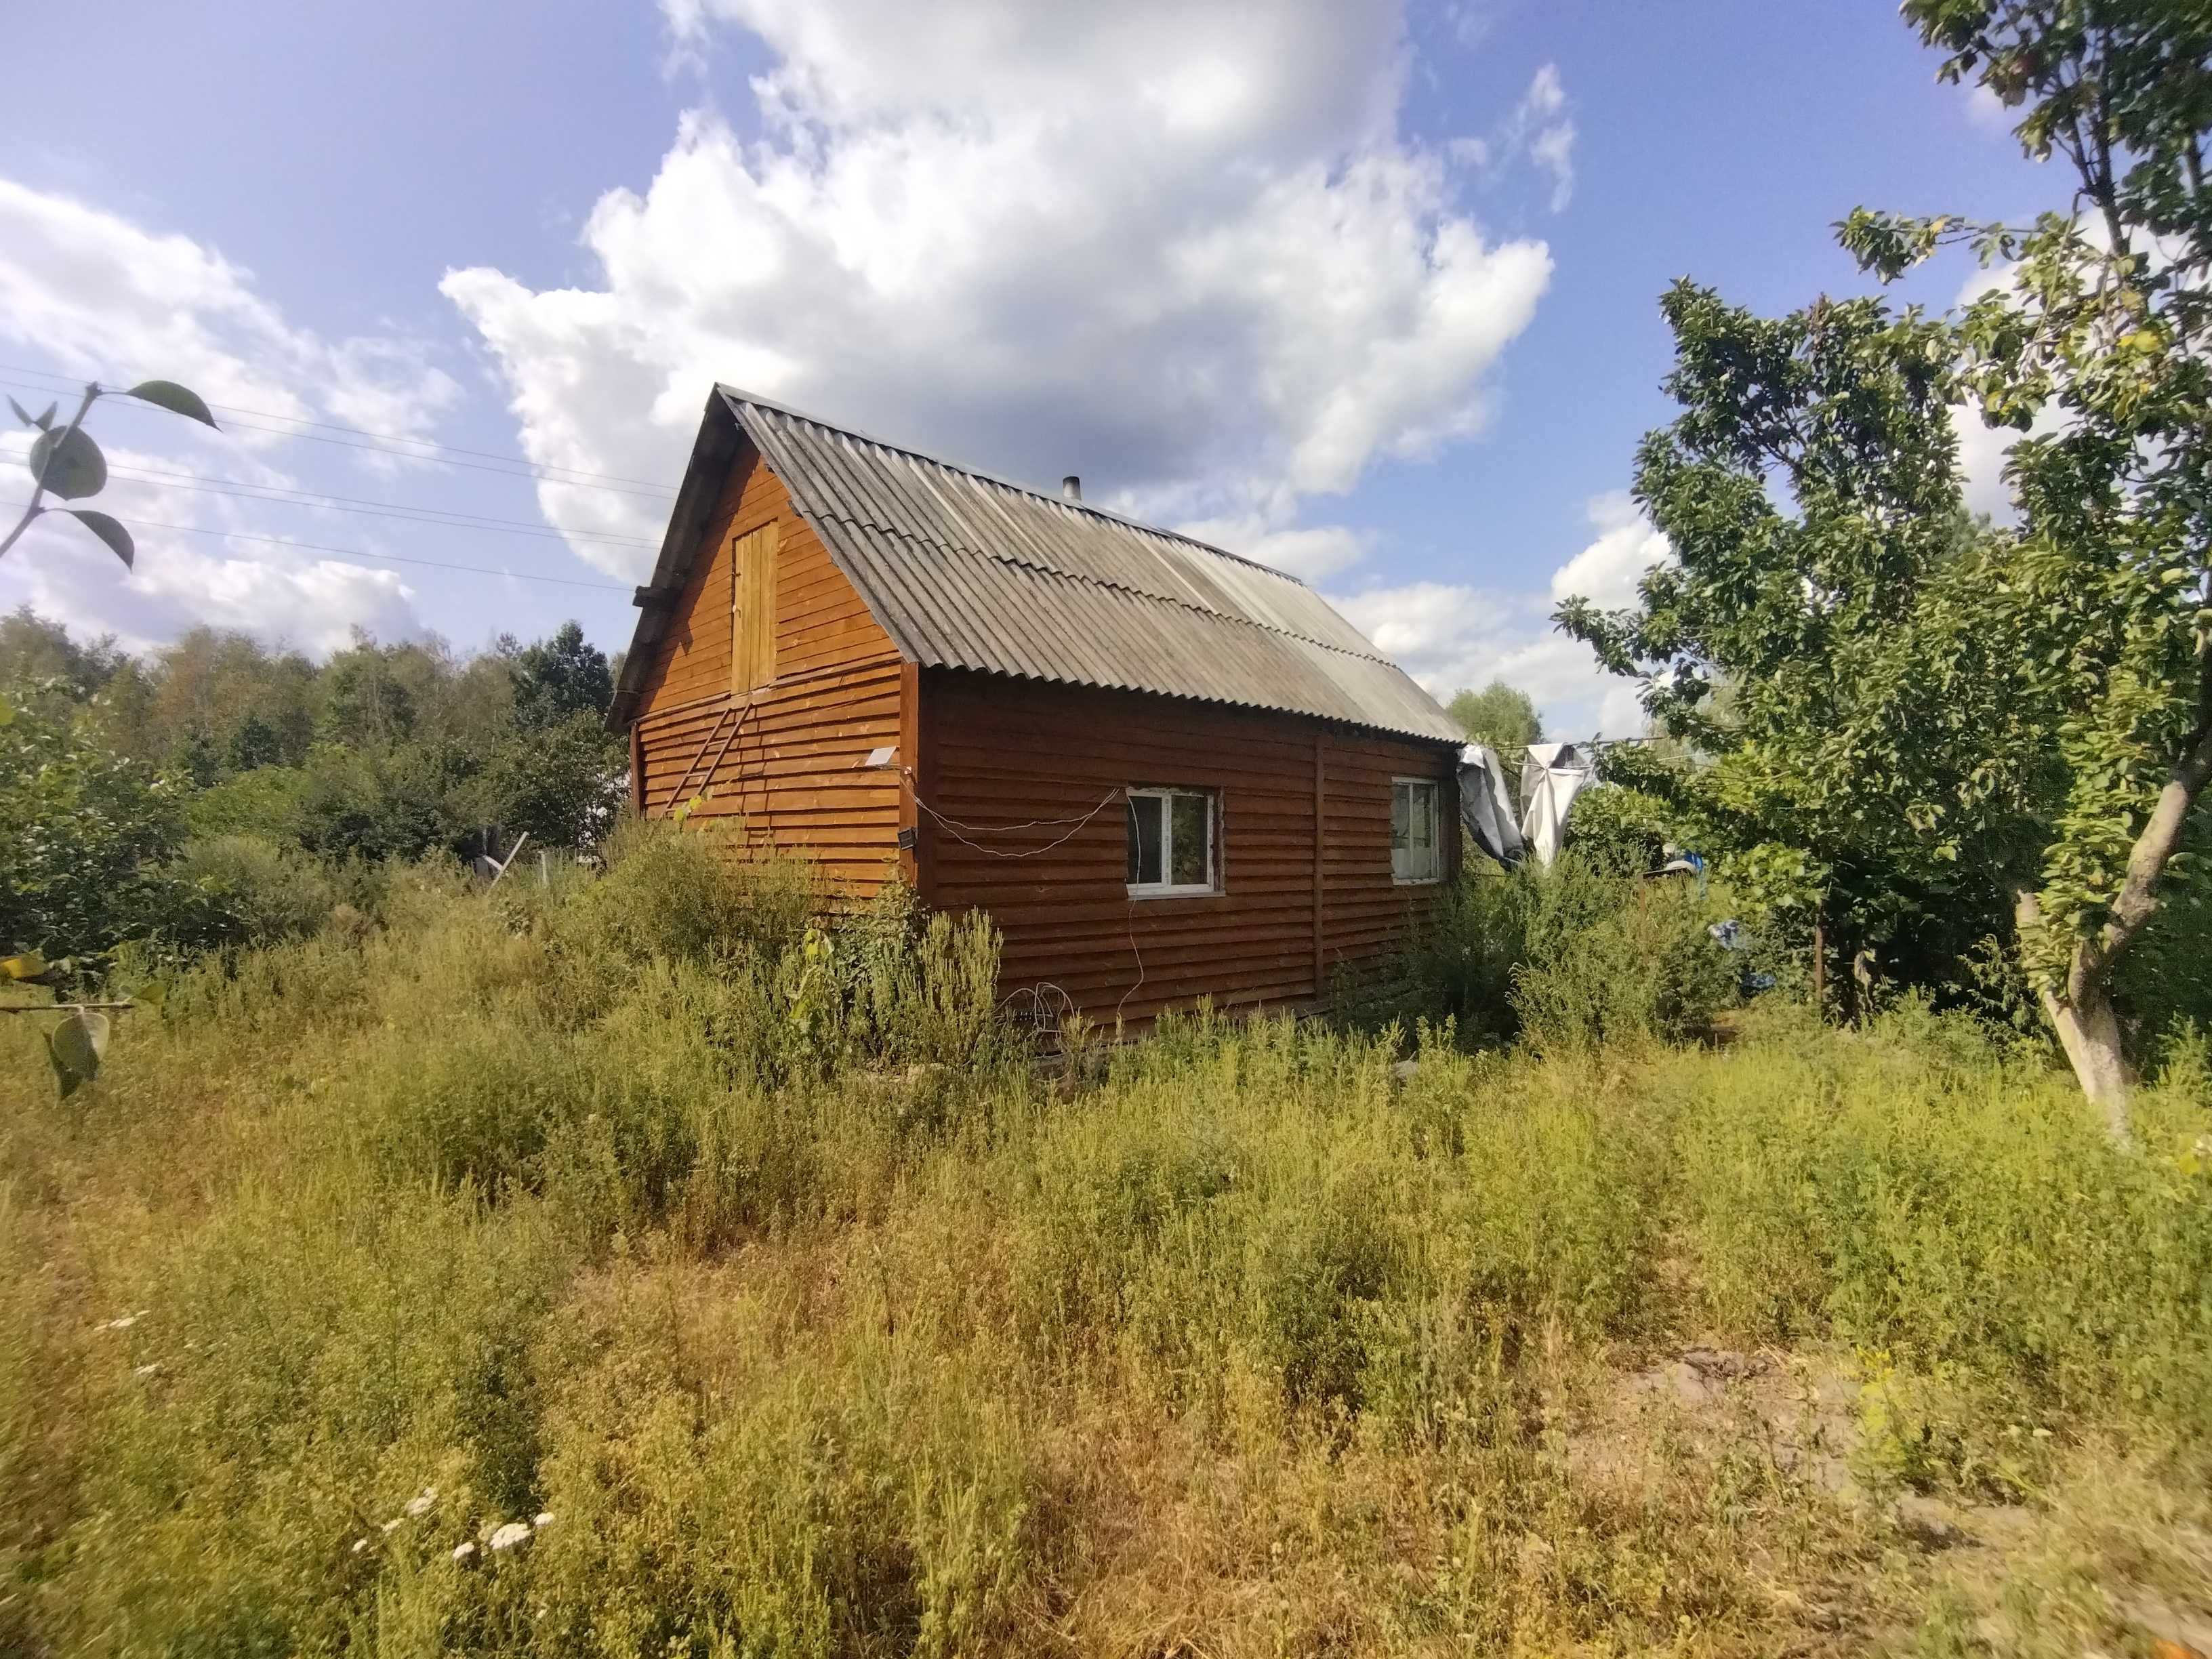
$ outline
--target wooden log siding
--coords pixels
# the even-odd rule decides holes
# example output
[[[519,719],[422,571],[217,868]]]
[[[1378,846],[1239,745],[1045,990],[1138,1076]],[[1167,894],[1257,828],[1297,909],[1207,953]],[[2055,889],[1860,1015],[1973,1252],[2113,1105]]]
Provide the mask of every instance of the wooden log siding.
[[[677,805],[677,787],[695,796],[708,784],[704,763],[730,738],[695,818],[743,816],[746,835],[724,845],[802,851],[857,900],[872,894],[892,866],[904,812],[898,773],[865,767],[869,750],[900,741],[902,665],[895,647],[793,507],[782,483],[746,445],[734,462],[640,699],[635,732],[635,799],[649,815],[665,815]],[[733,691],[733,541],[775,525],[775,681],[750,695]]]
[[[1385,952],[1436,887],[1395,884],[1390,858],[1391,780],[1402,775],[1437,779],[1447,823],[1457,822],[1451,750],[1332,726],[1302,717],[1231,709],[1152,696],[1053,686],[961,671],[924,671],[921,728],[932,806],[967,830],[958,836],[924,817],[922,834],[932,878],[924,896],[940,909],[989,911],[1005,935],[1000,989],[1056,983],[1091,1018],[1146,1024],[1166,1006],[1211,994],[1217,1006],[1309,1006],[1326,993],[1336,967]],[[1079,818],[1129,785],[1179,786],[1218,792],[1222,892],[1202,896],[1132,900],[1126,890],[1126,809],[1118,793],[1079,828],[1065,822],[1024,830],[1012,825]]]

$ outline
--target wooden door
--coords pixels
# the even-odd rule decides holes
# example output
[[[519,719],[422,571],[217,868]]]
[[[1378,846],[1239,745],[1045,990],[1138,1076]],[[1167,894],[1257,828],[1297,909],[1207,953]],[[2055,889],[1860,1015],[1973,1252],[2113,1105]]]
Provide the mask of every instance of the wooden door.
[[[732,541],[732,695],[742,700],[776,678],[776,557],[779,525],[774,520]]]

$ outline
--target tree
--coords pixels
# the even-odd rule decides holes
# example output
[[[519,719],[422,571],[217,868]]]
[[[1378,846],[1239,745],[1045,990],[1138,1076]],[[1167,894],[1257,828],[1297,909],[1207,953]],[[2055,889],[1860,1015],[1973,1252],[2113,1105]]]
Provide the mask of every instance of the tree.
[[[557,724],[532,732],[518,732],[502,742],[490,757],[483,780],[490,817],[512,831],[527,830],[540,845],[581,849],[605,836],[625,797],[626,744],[606,732],[600,714],[580,708]]]
[[[331,656],[318,681],[320,705],[317,734],[325,740],[357,748],[387,748],[408,738],[415,730],[419,699],[401,660],[405,647],[380,647],[374,640],[357,633],[353,646]]]
[[[0,692],[0,957],[34,951],[50,960],[96,958],[165,912],[160,866],[182,845],[181,792],[172,783],[101,744],[61,686],[18,686]]]
[[[2118,969],[2153,921],[2212,765],[2212,617],[2206,564],[2212,507],[2212,312],[2202,289],[2212,243],[2201,194],[2202,134],[2212,106],[2206,28],[2167,7],[2047,0],[1910,0],[1906,13],[1952,55],[1943,69],[2031,109],[2018,130],[2032,155],[2066,155],[2092,217],[2047,216],[2031,231],[1856,212],[1840,227],[1846,246],[1884,278],[1960,239],[2016,265],[1955,322],[1853,301],[1765,323],[1686,283],[1667,296],[1678,356],[1668,386],[1686,412],[1639,452],[1637,494],[1674,544],[1679,564],[1647,575],[1635,611],[1609,617],[1573,600],[1559,618],[1619,672],[1642,674],[1654,720],[1714,759],[1643,781],[1703,817],[1747,881],[1812,918],[1816,939],[1832,915],[1868,937],[1915,920],[2007,907],[2016,951],[2084,1088],[2123,1136],[2130,1070],[2113,994]],[[1948,405],[1970,395],[1991,422],[2024,430],[2054,411],[2059,431],[2021,440],[2007,467],[2019,520],[2010,531],[1971,525],[1961,512]],[[1735,695],[1725,726],[1705,712],[1720,679]]]
[[[515,720],[526,730],[544,730],[560,726],[579,712],[603,718],[612,702],[613,684],[606,654],[586,642],[580,624],[573,620],[564,623],[550,640],[538,641],[517,653],[514,659]]]
[[[1449,701],[1446,710],[1472,740],[1486,744],[1512,763],[1528,744],[1542,739],[1541,723],[1532,699],[1525,692],[1496,678],[1480,691],[1462,688]]]
[[[1762,319],[1686,281],[1662,300],[1677,347],[1666,388],[1686,411],[1639,448],[1635,491],[1677,556],[1644,580],[1638,609],[1611,616],[1571,599],[1559,618],[1617,672],[1644,677],[1645,708],[1674,749],[1617,751],[1607,764],[1613,780],[1666,803],[1684,838],[1719,858],[1769,921],[1808,945],[1818,988],[1832,960],[1879,948],[1899,967],[1940,962],[2002,920],[1989,860],[2025,841],[2023,779],[1991,765],[1992,745],[2004,747],[2016,660],[1975,623],[1986,568],[2002,541],[1964,515],[1949,410],[1953,337],[1946,324],[1869,301],[1821,302],[1780,319]],[[2033,754],[2032,740],[2002,752]]]
[[[71,638],[64,626],[40,618],[26,604],[0,619],[0,683],[62,680],[79,696],[88,697],[110,678],[126,659],[109,635],[88,646]]]
[[[2085,1089],[2123,1133],[2132,1073],[2112,999],[2116,973],[2154,919],[2212,772],[2212,201],[2205,192],[2205,137],[2212,123],[2212,15],[2203,8],[2141,0],[1908,0],[1904,11],[1926,42],[1949,53],[1939,73],[1954,82],[1970,77],[2023,117],[2014,131],[2033,158],[2062,157],[2075,185],[2072,211],[2043,216],[2033,228],[1856,211],[1843,227],[1844,242],[1868,269],[1890,279],[1942,246],[1963,241],[2010,273],[1967,308],[1961,325],[1963,380],[1990,424],[2023,431],[2055,415],[2057,430],[2016,441],[2007,465],[2021,528],[1984,613],[2019,653],[2030,694],[2055,723],[2060,790],[2034,867],[2011,885],[2020,933],[2043,1004]]]
[[[282,739],[276,727],[258,713],[249,710],[232,728],[227,750],[228,763],[234,771],[245,771],[282,763],[283,757]]]

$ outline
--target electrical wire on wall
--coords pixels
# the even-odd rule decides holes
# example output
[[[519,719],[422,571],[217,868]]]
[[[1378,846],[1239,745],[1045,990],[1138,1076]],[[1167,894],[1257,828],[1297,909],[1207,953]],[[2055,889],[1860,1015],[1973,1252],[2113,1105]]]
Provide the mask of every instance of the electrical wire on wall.
[[[921,794],[911,767],[902,765],[897,769],[911,791],[917,807],[965,845],[986,855],[1003,859],[1026,859],[1051,850],[1068,842],[1117,799],[1126,796],[1126,788],[1118,787],[1109,791],[1091,810],[1077,817],[1033,820],[1006,825],[981,825],[963,823],[947,817]],[[1070,825],[1065,833],[1042,845],[1017,852],[1002,851],[970,840],[968,831],[981,835],[1015,833],[1026,830],[1055,828]]]
[[[927,800],[918,788],[912,767],[901,765],[897,769],[912,793],[916,806],[963,844],[992,858],[1015,860],[1035,856],[1069,842],[1115,800],[1127,798],[1127,787],[1111,788],[1095,806],[1079,817],[1032,820],[1006,825],[978,825],[951,819]],[[1067,826],[1064,833],[1045,844],[1016,852],[1003,851],[973,841],[965,831],[985,835],[1005,834]],[[1128,937],[1138,972],[1136,979],[1117,1002],[1115,1024],[1118,1031],[1127,1000],[1146,982],[1146,973],[1134,927],[1136,900],[1128,899]]]

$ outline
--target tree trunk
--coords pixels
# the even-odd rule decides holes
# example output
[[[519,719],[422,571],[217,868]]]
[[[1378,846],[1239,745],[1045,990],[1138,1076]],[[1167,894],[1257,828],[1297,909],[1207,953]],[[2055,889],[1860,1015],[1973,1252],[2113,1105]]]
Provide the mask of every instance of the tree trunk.
[[[1816,1018],[1825,1023],[1826,1016],[1826,950],[1824,907],[1814,909],[1812,933],[1812,959],[1811,996]]]
[[[2128,1104],[2136,1078],[2124,1054],[2119,1024],[2106,986],[2095,981],[2082,986],[2079,996],[2069,1000],[2047,989],[2042,993],[2042,1004],[2087,1097],[2103,1110],[2108,1130],[2115,1142],[2125,1146],[2131,1139]]]
[[[2086,1095],[2102,1109],[2115,1142],[2129,1144],[2128,1097],[2136,1080],[2124,1054],[2112,993],[2115,969],[2158,911],[2163,873],[2180,848],[2189,817],[2212,778],[2212,643],[2206,644],[2200,657],[2199,723],[2191,732],[2130,851],[2125,875],[2112,903],[2111,915],[2096,936],[2075,944],[2063,989],[2043,988],[2040,999]],[[2041,927],[2040,901],[2024,885],[2014,893],[2016,925],[2024,944]]]

